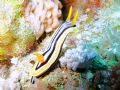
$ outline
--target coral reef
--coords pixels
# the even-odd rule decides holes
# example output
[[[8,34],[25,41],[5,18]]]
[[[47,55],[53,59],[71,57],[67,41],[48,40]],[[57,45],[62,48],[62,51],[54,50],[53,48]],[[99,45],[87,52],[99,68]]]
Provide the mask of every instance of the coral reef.
[[[16,57],[12,58],[12,61],[10,62],[13,62],[13,64],[9,69],[10,73],[12,73],[12,72],[17,70],[19,73],[22,73],[20,80],[20,82],[22,86],[22,88],[23,88],[27,87],[30,82],[29,81],[31,77],[31,68],[32,68],[34,63],[35,63],[36,58],[34,54],[33,53],[24,57]],[[17,64],[16,62],[17,60]],[[13,61],[14,59],[14,62]]]
[[[22,72],[22,74],[20,82],[23,90],[28,87],[30,83],[31,73],[31,69],[35,63],[37,58],[35,55],[36,52],[43,53],[44,52],[46,47],[47,47],[47,44],[45,44],[50,42],[50,36],[48,36],[38,45],[36,50],[30,53],[29,53],[23,57],[15,57],[11,58],[10,63],[11,61],[12,66],[8,68],[10,69],[9,70],[7,69],[9,72],[10,73],[11,73],[16,70],[19,72]],[[5,71],[4,69],[3,71]],[[7,76],[8,78],[8,75]]]
[[[23,10],[24,6],[23,8],[23,0],[17,1],[11,0],[13,1],[4,0],[4,1],[2,0],[0,3],[1,8],[0,9],[0,21],[2,25],[1,24],[0,31],[0,60],[10,60],[8,59],[14,56],[25,54],[27,51],[31,50],[32,47],[35,41],[35,37],[34,33],[31,28],[30,28],[28,23],[26,23],[23,15],[24,11]],[[9,7],[9,12],[8,10]]]
[[[47,32],[47,33],[55,30],[61,23],[62,15],[62,11],[61,13],[62,6],[61,2],[57,0],[51,1],[47,1],[43,0],[39,2],[39,0],[31,1],[31,2],[27,0],[22,0],[16,1],[12,0],[12,1],[5,0],[5,3],[4,1],[0,2],[0,8],[1,6],[0,13],[0,20],[1,24],[0,31],[0,60],[10,60],[8,59],[14,56],[18,56],[26,54],[26,52],[27,52],[33,49],[34,46],[35,48],[35,43],[41,35],[45,32]],[[8,7],[10,9],[8,13],[7,11]],[[44,11],[44,15],[43,13]]]
[[[42,79],[44,82],[49,83],[47,84],[55,88],[54,90],[75,90],[73,89],[80,90],[81,90],[85,87],[83,87],[80,73],[74,72],[71,70],[64,68],[55,68],[57,69],[53,69],[55,70],[53,71],[48,75]]]
[[[119,90],[120,75],[119,71],[120,69],[120,65],[119,67],[120,64],[116,64],[118,65],[114,66],[111,70],[103,69],[105,70],[100,70],[93,74],[94,75],[90,78],[89,79],[90,84],[89,85],[88,89],[91,89],[89,88],[96,90],[97,88],[97,90],[101,89],[108,90]]]
[[[97,14],[96,10],[99,8],[102,8],[100,7],[104,6],[104,2],[106,1],[102,0],[104,1],[98,0],[83,0],[85,1],[81,0],[61,0],[61,1],[63,5],[63,15],[64,19],[66,19],[68,11],[69,11],[70,6],[73,6],[73,12],[76,13],[74,12],[78,10],[79,12],[79,16],[82,16],[83,13],[89,13],[90,16]],[[108,0],[107,1],[106,3],[108,3]],[[74,17],[74,14],[73,15]]]
[[[36,0],[37,1],[31,0],[33,1],[29,2],[25,9],[25,17],[26,19],[30,24],[35,31],[36,36],[37,40],[44,32],[48,33],[55,30],[61,23],[62,11],[61,13],[62,6],[61,2],[58,0],[40,0],[42,1]]]
[[[1,78],[0,81],[0,90],[20,90],[20,85],[19,81],[21,77],[21,76],[18,72],[14,71],[15,72],[12,72],[9,78],[9,79],[4,80],[4,79]]]
[[[26,89],[25,87],[25,90],[50,90],[47,84],[40,80],[36,80],[36,83],[34,84],[29,85]]]
[[[59,0],[24,0],[25,2],[22,0],[1,0],[0,5],[0,65],[0,90],[21,90],[19,89],[26,90],[62,90],[102,90],[100,89],[109,90],[119,90],[120,86],[120,63],[119,65],[120,59],[120,19],[120,6],[119,8],[120,1],[118,0],[61,0],[63,7],[63,16],[65,20],[67,15],[68,9],[72,4],[74,11],[79,10],[79,18],[77,22],[77,26],[81,29],[74,35],[72,33],[66,37],[65,43],[63,45],[62,50],[60,54],[60,58],[58,57],[59,62],[56,63],[51,70],[50,73],[46,73],[44,77],[37,79],[35,84],[30,84],[31,74],[31,69],[36,61],[37,57],[35,56],[36,52],[43,53],[45,52],[50,41],[52,33],[47,34],[49,32],[54,31],[53,24],[55,23],[57,27],[61,22],[61,17],[62,19],[61,12],[62,6]],[[39,37],[41,37],[39,43],[35,49],[29,53],[25,53],[28,51],[33,49],[34,44]],[[43,40],[41,36],[45,31],[46,35]],[[21,57],[22,54],[27,54],[25,55]],[[76,70],[80,68],[82,70]],[[50,20],[47,18],[50,17]]]
[[[75,70],[78,68],[81,69],[79,68],[84,68],[82,69],[87,68],[88,68],[92,60],[96,55],[95,51],[82,45],[79,45],[81,46],[77,46],[76,48],[69,49],[65,52],[64,56],[63,56],[59,59],[61,66],[65,66],[70,69]]]

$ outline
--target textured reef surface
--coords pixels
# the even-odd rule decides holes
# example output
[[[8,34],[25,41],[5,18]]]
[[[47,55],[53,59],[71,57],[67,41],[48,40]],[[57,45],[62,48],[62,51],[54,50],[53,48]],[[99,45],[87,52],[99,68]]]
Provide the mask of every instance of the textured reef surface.
[[[1,0],[0,3],[0,90],[119,90],[120,88],[120,27],[120,0],[17,0]],[[59,51],[59,47],[61,43],[56,41],[63,40],[65,33],[70,31],[67,29],[63,30],[66,32],[61,33],[62,28],[69,26],[69,23],[63,25],[67,18],[70,7],[72,5],[73,12],[71,18],[71,22],[75,16],[76,11],[78,11],[78,18],[76,22],[77,30],[73,28],[73,32],[69,33],[65,39],[60,51]],[[35,66],[42,71],[41,72],[45,70],[44,75],[38,78],[34,76],[35,82],[33,85],[31,82],[31,78],[33,75],[31,74],[32,68]],[[48,64],[44,61],[48,54]],[[61,27],[57,32],[56,30],[60,25]],[[53,50],[52,51],[53,47],[58,49]],[[43,65],[46,68],[41,69]],[[57,56],[58,50],[59,52],[59,56]],[[56,53],[51,57],[50,57],[53,53]],[[51,60],[55,59],[55,63]],[[34,69],[35,73],[36,73],[37,69]],[[46,51],[47,54],[42,54]],[[54,47],[55,44],[59,46]],[[51,68],[49,66],[52,62]],[[36,66],[36,62],[38,63]]]
[[[60,1],[56,0],[52,1],[51,0],[46,1],[42,0],[40,3],[39,0],[35,1],[23,0],[11,0],[13,1],[6,0],[2,0],[0,3],[0,61],[3,60],[7,60],[14,56],[18,56],[23,55],[32,50],[36,45],[36,43],[39,38],[41,39],[42,34],[44,37],[45,35],[43,34],[48,33],[49,33],[53,31],[60,25],[62,17],[62,13],[61,8],[62,10],[62,5]],[[9,8],[9,12],[8,10]],[[44,15],[43,13],[44,11]],[[48,4],[50,5],[47,5]]]

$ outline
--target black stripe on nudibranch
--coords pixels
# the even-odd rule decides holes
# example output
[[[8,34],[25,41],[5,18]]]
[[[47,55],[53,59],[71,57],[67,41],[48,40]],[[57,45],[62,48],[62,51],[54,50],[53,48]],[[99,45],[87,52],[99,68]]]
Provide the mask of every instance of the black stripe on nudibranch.
[[[51,40],[48,48],[43,54],[44,57],[46,54],[50,54],[48,52],[50,51],[51,47],[51,46],[55,40],[56,38],[60,37],[59,33],[63,32],[62,31],[61,29],[66,27],[64,26],[71,26],[71,22],[65,21],[67,22],[64,22],[56,31],[54,35],[53,33],[53,36]],[[39,67],[41,64],[39,61],[36,67]],[[45,60],[46,62],[46,59]]]
[[[48,57],[46,56],[45,55],[45,54],[48,55],[46,53],[49,51],[50,51],[50,47],[51,48],[53,47],[51,47],[54,42],[56,39],[57,38],[61,36],[59,34],[63,32],[64,29],[65,30],[64,28],[67,26],[71,26],[71,23],[70,22],[66,22],[62,24],[61,27],[61,29],[60,27],[58,31],[57,29],[58,32],[56,36],[54,37],[53,35],[52,39],[53,41],[50,45],[49,43],[49,48],[50,46],[49,50],[47,50],[43,55],[43,56]],[[53,38],[54,38],[54,39],[53,40]],[[48,53],[48,54],[49,54],[50,53]],[[46,59],[45,58],[45,60],[46,60]],[[63,29],[63,30],[62,30],[62,29]]]
[[[35,78],[36,77],[32,76],[31,81],[32,84],[36,83],[35,82]]]
[[[46,53],[47,54],[49,50],[50,52],[51,46],[56,38],[60,36],[59,35],[58,33],[60,33],[62,28],[65,26],[70,25],[71,25],[71,23],[67,21],[63,23],[56,31],[53,35],[53,36],[47,49],[43,54],[44,57]],[[39,61],[36,67],[36,68],[40,66],[41,64]],[[46,60],[45,59],[45,61],[46,61]]]
[[[55,46],[56,46],[57,41],[59,40],[59,37],[64,33],[65,30],[69,29],[69,28],[71,28],[71,27],[75,27],[75,25],[67,27],[65,29],[63,29],[63,31],[58,36],[56,39],[54,39],[55,41],[52,42],[56,42],[51,44],[51,46],[53,46],[53,48],[49,49],[49,51],[46,52],[46,54],[44,56],[48,53],[49,53],[50,50],[52,51],[50,53],[46,60],[45,60],[45,62],[41,63],[39,66],[37,65],[37,67],[35,68],[36,71],[38,69],[47,63],[52,55],[55,49]],[[51,49],[52,49],[52,50]],[[39,63],[38,64],[39,64]]]
[[[48,73],[50,73],[48,72],[52,69],[50,68],[49,68],[41,74],[35,77],[37,78],[41,77],[47,74]],[[55,61],[50,67],[55,66],[53,65],[57,62],[58,56]],[[60,49],[60,53],[61,52],[63,44],[63,42]],[[59,54],[58,57],[60,54],[59,52]],[[64,41],[65,41],[65,40],[64,39]]]
[[[70,23],[71,22],[67,22],[67,21],[63,23],[56,31],[53,35],[53,36],[47,48],[47,50],[42,54],[44,55],[48,52],[46,51],[50,51],[48,50],[52,47],[50,47],[53,42],[55,38],[58,34],[61,29],[64,25],[69,25]]]

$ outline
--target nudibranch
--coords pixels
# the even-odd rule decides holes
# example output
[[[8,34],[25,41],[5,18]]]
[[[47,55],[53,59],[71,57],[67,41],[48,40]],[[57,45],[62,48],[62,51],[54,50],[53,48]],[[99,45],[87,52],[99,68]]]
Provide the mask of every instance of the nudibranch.
[[[78,16],[78,12],[76,12],[75,16],[72,21],[71,23],[70,20],[72,13],[72,7],[70,7],[69,13],[67,18],[65,22],[55,31],[53,35],[49,45],[48,46],[47,50],[41,55],[38,54],[36,55],[38,60],[37,61],[34,66],[31,73],[32,73],[32,76],[31,81],[34,85],[35,81],[35,77],[39,78],[41,76],[49,70],[55,63],[56,62],[62,48],[63,42],[64,44],[65,39],[70,32],[74,32],[73,31],[76,27],[76,25],[75,24]]]

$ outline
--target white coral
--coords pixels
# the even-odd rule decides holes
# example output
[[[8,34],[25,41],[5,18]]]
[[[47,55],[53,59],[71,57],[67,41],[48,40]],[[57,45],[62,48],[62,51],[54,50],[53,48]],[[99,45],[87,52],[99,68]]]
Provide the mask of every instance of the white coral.
[[[69,49],[65,52],[65,55],[61,57],[59,61],[60,61],[61,66],[65,66],[70,69],[75,70],[78,68],[86,68],[90,65],[91,61],[96,55],[95,51],[88,48],[82,45],[78,46],[77,48]]]

